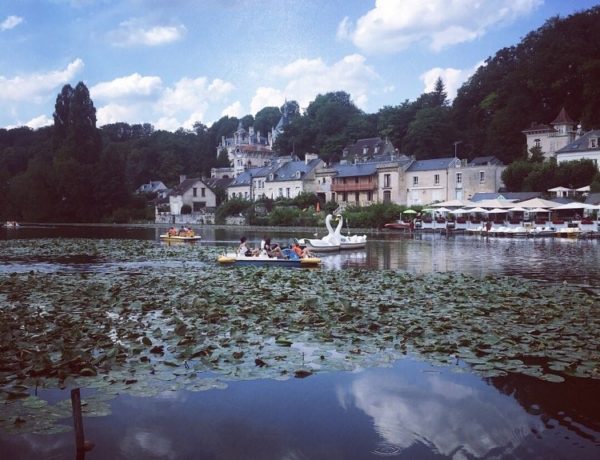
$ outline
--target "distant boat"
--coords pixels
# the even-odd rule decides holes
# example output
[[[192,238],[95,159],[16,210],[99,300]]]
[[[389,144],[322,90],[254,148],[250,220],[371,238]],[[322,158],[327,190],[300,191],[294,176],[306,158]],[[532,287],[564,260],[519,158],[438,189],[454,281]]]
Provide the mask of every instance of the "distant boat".
[[[6,221],[6,222],[4,225],[5,228],[17,228],[20,226],[18,222],[14,221]]]
[[[387,228],[392,230],[411,231],[412,231],[412,227],[410,223],[404,222],[400,220],[397,220],[399,221],[384,224],[384,228]]]

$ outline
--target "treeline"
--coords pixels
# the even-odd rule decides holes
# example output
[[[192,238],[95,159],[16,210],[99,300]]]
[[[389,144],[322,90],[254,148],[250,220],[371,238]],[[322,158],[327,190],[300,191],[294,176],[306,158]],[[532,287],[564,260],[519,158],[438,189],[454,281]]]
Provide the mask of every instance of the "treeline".
[[[376,113],[368,114],[357,108],[347,93],[341,91],[318,95],[301,114],[296,101],[287,102],[289,124],[274,146],[281,155],[294,153],[301,157],[307,152],[315,152],[328,162],[338,161],[344,147],[359,139],[378,136],[389,139],[400,152],[421,159],[452,156],[457,141],[460,158],[494,155],[507,164],[516,163],[506,182],[510,190],[532,189],[543,192],[549,185],[539,175],[553,178],[550,186],[567,185],[563,173],[553,173],[545,163],[533,164],[527,158],[525,138],[521,131],[534,122],[549,123],[563,106],[574,119],[580,120],[585,130],[600,128],[600,27],[600,5],[562,19],[553,17],[537,30],[530,33],[516,46],[504,48],[488,59],[459,90],[451,104],[440,79],[432,92],[423,94],[413,101],[383,107]],[[27,128],[0,129],[0,218],[33,221],[87,221],[141,219],[146,217],[146,201],[132,194],[137,187],[151,180],[161,180],[168,186],[176,185],[180,174],[209,177],[211,167],[228,165],[226,156],[216,150],[222,136],[230,137],[241,121],[244,128],[252,126],[265,137],[282,116],[283,107],[266,107],[254,116],[222,118],[209,127],[198,122],[191,131],[182,129],[174,133],[156,130],[150,124],[133,125],[118,123],[96,128],[95,107],[83,82],[74,88],[67,84],[57,97],[53,126],[35,130]]]

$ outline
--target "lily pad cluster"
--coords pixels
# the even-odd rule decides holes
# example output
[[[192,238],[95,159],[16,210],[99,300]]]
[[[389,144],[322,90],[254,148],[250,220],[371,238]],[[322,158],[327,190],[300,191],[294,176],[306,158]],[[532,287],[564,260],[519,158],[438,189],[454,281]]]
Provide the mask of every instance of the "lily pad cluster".
[[[195,247],[167,247],[142,242],[89,240],[83,251],[97,250],[105,261],[150,260],[182,263],[139,265],[134,269],[99,271],[0,274],[0,428],[25,430],[36,411],[58,419],[66,412],[31,399],[32,388],[89,387],[104,395],[127,394],[152,396],[167,391],[225,388],[228,381],[242,379],[307,377],[315,372],[387,365],[409,353],[462,370],[466,367],[483,376],[490,377],[517,372],[556,383],[571,377],[600,379],[600,300],[594,292],[574,286],[545,284],[509,277],[478,278],[454,273],[411,274],[400,271],[346,270],[305,270],[247,267],[220,267],[214,262],[218,249]],[[45,258],[78,252],[71,241],[43,248]],[[183,262],[190,258],[203,262],[197,267]],[[55,428],[43,426],[37,431]]]

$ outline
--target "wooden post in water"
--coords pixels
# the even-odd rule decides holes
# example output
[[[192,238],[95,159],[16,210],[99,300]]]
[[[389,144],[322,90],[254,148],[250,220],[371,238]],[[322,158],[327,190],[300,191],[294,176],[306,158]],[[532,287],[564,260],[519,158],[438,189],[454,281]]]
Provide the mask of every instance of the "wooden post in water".
[[[82,417],[81,406],[80,389],[76,388],[71,390],[71,397],[74,426],[76,445],[76,449],[78,454],[85,452],[85,442]]]

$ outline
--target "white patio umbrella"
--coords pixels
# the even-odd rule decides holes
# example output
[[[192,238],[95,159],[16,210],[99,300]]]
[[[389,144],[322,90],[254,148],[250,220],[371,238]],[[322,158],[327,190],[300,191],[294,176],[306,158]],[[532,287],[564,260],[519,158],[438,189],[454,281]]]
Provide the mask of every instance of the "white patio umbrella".
[[[486,211],[486,213],[491,214],[507,213],[508,211],[507,209],[503,209],[496,208]]]
[[[528,210],[524,208],[518,206],[508,209],[509,212],[528,212]],[[530,210],[529,212],[531,212]]]
[[[566,210],[583,209],[598,209],[593,205],[584,203],[576,202],[570,202],[572,203],[568,203],[558,206],[550,208],[554,211]]]
[[[485,209],[480,207],[476,207],[468,210],[470,213],[485,213],[488,211]]]
[[[435,209],[435,211],[440,212],[450,212],[451,210],[447,208],[443,207]]]
[[[462,214],[466,214],[472,211],[465,209],[460,208],[462,209],[451,210],[450,213],[459,215]]]
[[[539,208],[529,209],[528,212],[536,213],[543,212],[551,212],[547,209],[543,209],[545,208],[537,207]]]

